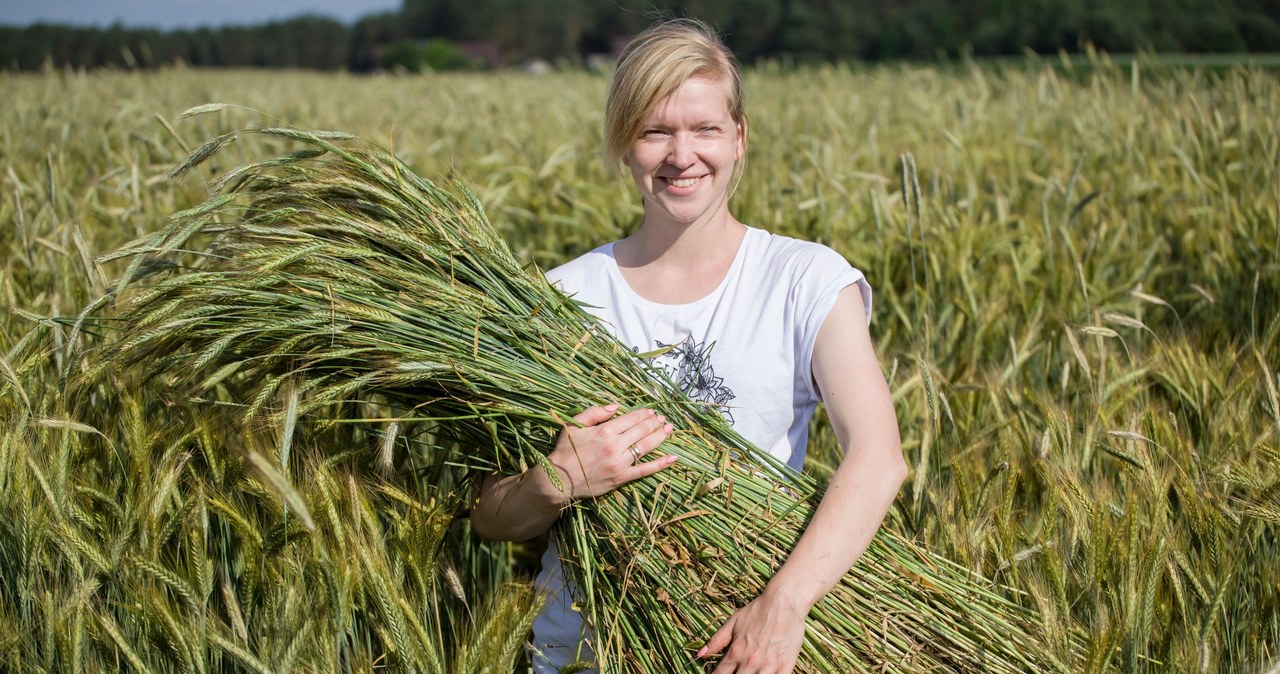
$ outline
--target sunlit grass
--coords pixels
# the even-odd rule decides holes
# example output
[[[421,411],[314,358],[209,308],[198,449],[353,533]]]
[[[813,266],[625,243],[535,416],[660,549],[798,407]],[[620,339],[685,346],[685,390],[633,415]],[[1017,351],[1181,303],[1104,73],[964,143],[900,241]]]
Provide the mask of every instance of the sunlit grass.
[[[750,159],[734,208],[744,222],[828,243],[866,271],[876,291],[873,332],[895,396],[911,475],[898,500],[893,525],[980,573],[1012,585],[1059,636],[1079,626],[1090,641],[1082,671],[1256,671],[1280,658],[1280,378],[1280,84],[1273,73],[1241,68],[1203,71],[1139,64],[1087,70],[898,67],[753,74],[749,77]],[[453,508],[402,448],[388,470],[378,457],[380,427],[301,428],[287,475],[316,526],[314,534],[248,456],[278,457],[279,427],[243,432],[208,407],[103,381],[83,400],[66,400],[61,392],[99,336],[73,327],[75,314],[112,284],[122,270],[94,259],[204,198],[210,170],[173,184],[163,176],[203,138],[260,119],[232,110],[176,123],[177,112],[208,100],[250,105],[298,126],[347,130],[393,149],[422,175],[456,174],[474,188],[520,258],[546,267],[628,231],[640,214],[629,184],[605,171],[598,153],[604,78],[582,74],[356,78],[338,74],[174,71],[0,76],[0,96],[9,103],[0,131],[0,305],[0,421],[7,430],[0,446],[0,669],[23,671],[282,669],[291,662],[322,671],[448,662],[469,629],[486,630],[481,604],[511,574],[508,553],[457,560],[424,554],[467,532],[446,522]],[[217,161],[221,170],[284,148],[258,142],[228,147]],[[819,426],[814,433],[812,470],[820,476],[835,461],[833,434]],[[446,562],[461,585],[468,607],[442,584]],[[490,614],[518,627],[523,603]]]

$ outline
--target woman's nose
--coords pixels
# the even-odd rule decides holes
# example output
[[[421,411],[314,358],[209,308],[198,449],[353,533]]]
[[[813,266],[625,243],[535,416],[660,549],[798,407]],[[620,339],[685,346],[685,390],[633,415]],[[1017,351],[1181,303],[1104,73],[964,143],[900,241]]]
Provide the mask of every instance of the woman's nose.
[[[669,155],[666,161],[673,166],[680,168],[686,168],[691,165],[696,161],[692,143],[684,134],[675,134],[672,138]]]

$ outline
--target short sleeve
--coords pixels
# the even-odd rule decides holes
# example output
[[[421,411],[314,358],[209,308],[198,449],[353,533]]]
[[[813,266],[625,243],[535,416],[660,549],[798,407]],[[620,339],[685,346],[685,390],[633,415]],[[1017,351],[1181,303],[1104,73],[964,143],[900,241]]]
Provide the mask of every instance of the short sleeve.
[[[805,388],[815,401],[821,398],[812,377],[812,357],[818,333],[833,307],[840,292],[850,285],[857,285],[870,324],[872,304],[872,290],[869,283],[861,271],[851,266],[842,256],[826,246],[811,244],[807,262],[795,279],[793,292],[798,304],[797,320],[797,377],[804,377]]]

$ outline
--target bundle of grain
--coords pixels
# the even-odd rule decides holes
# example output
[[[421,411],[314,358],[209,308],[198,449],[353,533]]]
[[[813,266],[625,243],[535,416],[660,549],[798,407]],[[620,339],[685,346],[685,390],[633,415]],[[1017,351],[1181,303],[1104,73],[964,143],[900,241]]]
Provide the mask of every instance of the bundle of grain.
[[[601,637],[597,653],[604,672],[702,672],[694,653],[733,611],[757,595],[792,548],[821,496],[818,484],[786,470],[733,432],[718,412],[686,399],[533,269],[517,262],[466,188],[430,183],[384,152],[341,134],[260,128],[212,139],[174,172],[184,174],[240,135],[254,133],[301,142],[303,150],[230,170],[214,183],[214,196],[198,208],[175,214],[163,230],[135,242],[112,257],[132,259],[115,292],[123,332],[108,360],[150,373],[181,373],[182,382],[202,392],[226,383],[252,384],[246,415],[257,415],[287,387],[296,394],[291,410],[299,419],[341,401],[372,396],[401,406],[465,452],[448,458],[474,470],[510,472],[546,462],[545,455],[566,419],[585,407],[607,401],[657,409],[678,431],[649,460],[668,452],[681,456],[676,467],[568,509],[556,527],[568,568],[587,595],[582,609]],[[985,580],[889,531],[883,531],[844,579],[811,611],[798,672],[971,670],[998,672],[1060,670],[1070,664],[1074,645],[1045,643],[1034,616]]]

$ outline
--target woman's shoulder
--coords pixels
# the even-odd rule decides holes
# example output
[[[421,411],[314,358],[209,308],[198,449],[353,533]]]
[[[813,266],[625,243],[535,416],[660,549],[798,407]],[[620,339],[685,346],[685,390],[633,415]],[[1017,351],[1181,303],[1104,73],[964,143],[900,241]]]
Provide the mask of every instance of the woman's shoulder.
[[[856,268],[841,254],[829,246],[819,243],[757,230],[751,233],[760,250],[757,254],[756,266],[761,278],[767,279],[771,286],[786,292],[803,306],[828,307],[838,292],[849,285],[857,285],[869,316],[872,299],[871,286],[862,271]]]
[[[748,231],[749,235],[755,243],[757,263],[765,266],[775,273],[799,274],[820,273],[843,273],[852,269],[850,263],[839,253],[827,245],[815,242],[773,233],[757,228],[749,227]]]
[[[590,279],[600,279],[605,277],[601,274],[608,274],[611,266],[616,266],[613,254],[613,243],[611,242],[570,260],[548,271],[544,275],[550,282],[565,289],[577,288],[582,287],[584,282]]]

